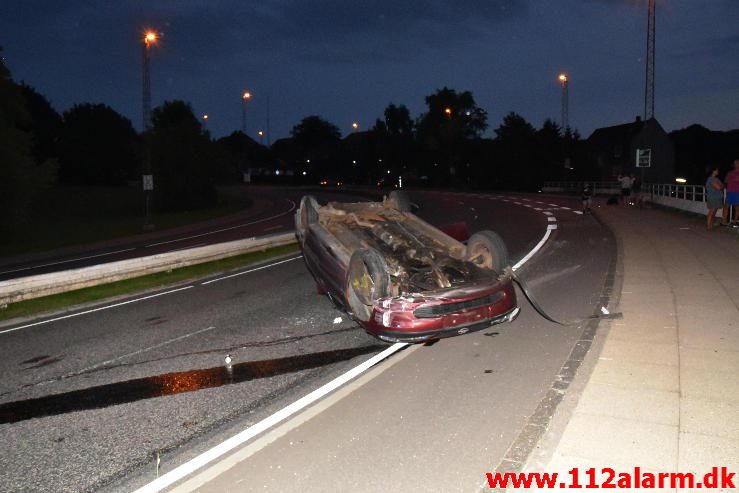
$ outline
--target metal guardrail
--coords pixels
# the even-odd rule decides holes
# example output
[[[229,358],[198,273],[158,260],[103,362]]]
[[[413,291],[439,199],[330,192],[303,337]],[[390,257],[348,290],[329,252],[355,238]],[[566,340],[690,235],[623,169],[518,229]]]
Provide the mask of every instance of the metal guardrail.
[[[85,267],[0,281],[0,305],[43,296],[64,292],[169,270],[267,249],[297,242],[294,233],[290,232],[261,237],[232,241],[180,250],[143,257],[112,262]]]

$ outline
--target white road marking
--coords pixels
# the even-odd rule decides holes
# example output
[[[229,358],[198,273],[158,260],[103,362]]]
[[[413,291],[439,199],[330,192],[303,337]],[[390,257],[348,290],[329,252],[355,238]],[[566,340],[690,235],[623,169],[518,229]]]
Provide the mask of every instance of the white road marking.
[[[0,334],[3,334],[31,327],[49,323],[61,320],[75,317],[108,309],[117,307],[150,299],[185,290],[193,288],[195,285],[190,285],[184,287],[131,300],[101,307],[81,312],[71,314],[46,320],[8,329],[0,331]]]
[[[574,213],[579,215],[583,215],[583,212],[581,211],[573,211]]]
[[[567,210],[572,210],[568,207],[562,206],[559,207],[562,209]]]
[[[136,248],[130,248],[88,256],[65,260],[38,265],[35,265],[27,267],[4,271],[0,272],[0,274],[4,274],[40,268],[83,260],[105,256],[113,255],[119,253],[130,251]]]
[[[519,269],[537,253],[544,245],[548,239],[551,234],[551,226],[550,224],[542,238],[534,247],[531,251],[512,267],[512,270],[515,271]]]
[[[305,408],[366,371],[375,365],[408,345],[407,343],[396,343],[383,351],[319,388],[313,391],[277,412],[219,444],[135,491],[134,493],[153,493],[158,492],[206,465],[282,421]]]
[[[553,207],[559,207],[559,205],[557,204],[556,204],[551,203],[547,204]]]
[[[214,279],[207,281],[201,283],[201,285],[206,285],[223,280],[247,274],[253,272],[261,270],[295,260],[304,257],[301,255],[296,257],[285,260],[262,266],[233,274],[219,278]]]
[[[548,216],[552,216],[553,214],[553,213],[549,211],[545,211],[542,213]]]
[[[289,210],[276,215],[250,222],[226,228],[211,231],[199,234],[156,243],[146,245],[146,247],[150,247],[172,243],[214,234],[222,232],[240,228],[274,219],[291,213],[296,208],[296,204],[291,200],[287,200],[292,204]]]
[[[558,229],[558,226],[555,224],[549,224],[547,227],[548,230],[553,230]]]
[[[552,216],[547,216],[548,223],[549,222],[555,222],[557,221],[556,217]]]
[[[76,376],[109,364],[113,363],[122,359],[144,353],[184,339],[208,331],[215,329],[215,327],[211,326],[191,333],[182,335],[155,345],[144,348],[122,355],[118,357],[101,362],[87,367],[67,376]]]

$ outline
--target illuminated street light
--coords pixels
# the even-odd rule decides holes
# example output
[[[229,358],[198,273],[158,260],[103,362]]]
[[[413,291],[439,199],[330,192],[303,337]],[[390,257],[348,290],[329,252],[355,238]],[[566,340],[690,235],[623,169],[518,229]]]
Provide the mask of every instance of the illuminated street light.
[[[563,131],[569,128],[568,115],[568,77],[566,73],[561,73],[558,78],[562,86],[561,114],[561,124]]]
[[[451,118],[452,113],[452,109],[450,107],[446,107],[444,110],[445,115],[449,118]]]
[[[252,96],[250,92],[246,91],[242,95],[241,100],[242,98],[242,133],[247,134],[246,113],[246,107],[248,100],[250,100]]]
[[[151,87],[150,64],[150,53],[151,47],[158,41],[158,34],[153,31],[149,30],[144,33],[143,39],[142,78],[142,107],[143,129],[145,133],[151,130]],[[154,230],[154,226],[151,219],[152,214],[151,210],[152,196],[154,188],[151,159],[151,152],[148,134],[145,139],[143,171],[142,176],[142,187],[144,191],[145,213],[145,217],[143,228],[146,231]]]
[[[260,140],[260,144],[262,144],[264,135],[264,132],[261,130],[260,129],[257,133],[259,137]]]
[[[358,130],[359,126],[360,125],[356,122],[353,122],[351,126],[352,126],[353,131],[356,132]]]

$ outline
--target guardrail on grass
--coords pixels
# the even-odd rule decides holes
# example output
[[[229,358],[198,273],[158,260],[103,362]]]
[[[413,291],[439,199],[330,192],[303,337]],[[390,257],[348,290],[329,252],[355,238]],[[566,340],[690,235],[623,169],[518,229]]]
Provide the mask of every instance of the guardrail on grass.
[[[233,241],[163,253],[149,256],[112,262],[86,267],[0,281],[0,305],[117,281],[121,280],[179,268],[294,243],[296,239],[293,232]]]

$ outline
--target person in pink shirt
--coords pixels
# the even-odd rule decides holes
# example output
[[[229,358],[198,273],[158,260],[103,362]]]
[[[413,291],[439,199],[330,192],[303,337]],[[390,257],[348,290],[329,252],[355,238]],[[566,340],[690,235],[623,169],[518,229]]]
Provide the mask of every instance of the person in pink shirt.
[[[739,159],[735,159],[733,163],[734,169],[728,172],[725,178],[724,183],[726,190],[726,198],[725,207],[723,212],[724,218],[728,219],[727,209],[732,208],[731,220],[735,223],[739,222],[739,218],[737,216],[737,205],[739,205]]]

